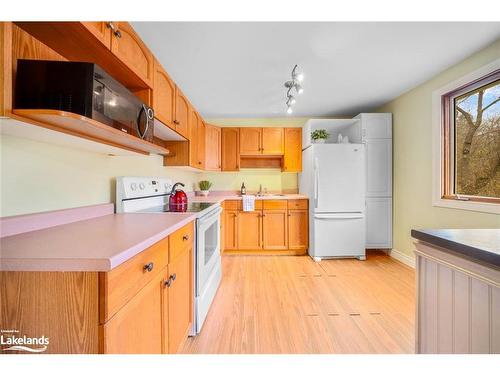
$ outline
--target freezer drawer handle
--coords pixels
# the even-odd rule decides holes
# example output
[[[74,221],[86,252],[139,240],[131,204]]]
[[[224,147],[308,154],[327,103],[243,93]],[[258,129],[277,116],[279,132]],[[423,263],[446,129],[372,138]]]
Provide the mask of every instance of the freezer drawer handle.
[[[362,214],[353,214],[348,213],[344,214],[315,214],[314,217],[316,219],[332,220],[337,219],[361,219],[365,216]]]

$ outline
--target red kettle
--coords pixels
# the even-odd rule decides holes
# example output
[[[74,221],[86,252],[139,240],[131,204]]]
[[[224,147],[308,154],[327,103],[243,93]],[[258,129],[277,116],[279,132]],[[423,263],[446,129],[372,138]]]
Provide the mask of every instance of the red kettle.
[[[186,193],[182,190],[177,188],[179,185],[183,187],[186,186],[182,183],[178,182],[173,185],[169,198],[169,211],[174,212],[186,212],[187,210],[188,201]]]

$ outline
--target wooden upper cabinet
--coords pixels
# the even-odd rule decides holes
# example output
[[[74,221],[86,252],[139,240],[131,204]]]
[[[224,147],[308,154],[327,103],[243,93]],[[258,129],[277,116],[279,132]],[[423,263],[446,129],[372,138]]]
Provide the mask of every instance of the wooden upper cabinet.
[[[205,170],[221,171],[221,128],[210,124],[206,124],[205,129]]]
[[[156,119],[157,118],[163,123],[175,130],[174,117],[175,86],[175,85],[166,72],[157,60],[155,60],[154,67],[154,77],[153,100],[153,106]]]
[[[284,149],[284,128],[240,128],[240,152],[242,156],[265,155],[283,155]]]
[[[262,145],[261,141],[262,137],[262,128],[240,128],[240,155],[261,155]]]
[[[240,128],[230,128],[226,127],[221,129],[221,171],[238,171],[240,167],[240,144],[239,140],[240,136]]]
[[[284,128],[263,128],[261,138],[261,148],[262,154],[269,155],[282,155],[284,150]]]
[[[287,213],[287,209],[281,209],[277,210],[263,210],[263,250],[284,250],[288,249],[288,236]]]
[[[205,159],[206,141],[205,139],[206,135],[206,125],[204,121],[202,119],[200,115],[198,115],[198,122],[197,139],[198,137],[197,144],[196,154],[197,156],[197,168],[202,169],[206,168],[205,167]]]
[[[114,22],[115,29],[112,33],[111,40],[111,52],[140,77],[149,87],[153,87],[154,57],[141,39],[135,32],[129,23],[125,22]]]
[[[287,172],[302,172],[302,128],[284,128],[284,157],[283,170]]]
[[[82,26],[84,26],[87,30],[93,34],[96,39],[97,39],[104,45],[109,49],[111,49],[111,40],[112,34],[111,27],[115,27],[113,22],[104,22],[100,21],[98,22],[81,22]]]
[[[190,103],[179,88],[180,87],[176,86],[175,95],[174,118],[175,130],[180,134],[186,138],[191,139],[192,133],[190,133],[189,123],[190,119],[190,111],[194,111],[194,108],[191,108]]]
[[[198,125],[200,118],[198,114],[193,107],[189,107],[188,123],[188,127],[189,149],[189,165],[193,167],[198,167],[198,156],[197,152],[198,146]]]

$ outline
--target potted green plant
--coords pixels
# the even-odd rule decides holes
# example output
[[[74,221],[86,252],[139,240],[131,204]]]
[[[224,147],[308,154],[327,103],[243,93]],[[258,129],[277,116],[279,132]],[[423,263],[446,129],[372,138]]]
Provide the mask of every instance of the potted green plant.
[[[318,129],[311,132],[311,139],[312,139],[314,143],[325,143],[326,139],[329,137],[329,133],[324,129]]]
[[[206,180],[201,180],[203,181],[199,181],[198,185],[200,189],[200,194],[203,196],[208,196],[209,192],[210,187],[211,189],[212,184],[210,181]]]

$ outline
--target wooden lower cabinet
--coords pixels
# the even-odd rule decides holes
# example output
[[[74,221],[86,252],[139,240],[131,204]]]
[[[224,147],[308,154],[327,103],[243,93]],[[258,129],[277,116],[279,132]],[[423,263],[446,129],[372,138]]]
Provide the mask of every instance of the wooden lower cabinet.
[[[297,250],[301,251],[305,253],[308,247],[309,236],[308,225],[308,210],[288,210],[288,245],[289,249]]]
[[[176,354],[187,336],[191,327],[192,317],[191,298],[192,296],[191,291],[192,283],[191,260],[193,248],[189,247],[170,262],[168,268],[170,285],[165,288],[165,292],[168,296],[162,298],[169,300],[165,308],[168,312],[168,327],[165,331],[167,324],[164,324],[164,330],[165,337],[168,337],[168,353]]]
[[[223,234],[224,250],[236,250],[238,247],[238,211],[234,210],[224,210],[223,219]]]
[[[262,227],[263,231],[263,250],[286,250],[288,247],[288,240],[287,209],[282,210],[263,210],[263,217]]]
[[[103,334],[103,352],[109,354],[158,354],[162,353],[162,307],[164,288],[164,277],[163,272],[150,282],[109,320],[102,326]]]
[[[305,254],[308,248],[308,202],[304,199],[296,200],[270,200],[256,201],[255,211],[247,212],[242,212],[241,201],[225,201],[223,205],[223,251],[230,254],[245,253],[256,253],[284,255],[298,255]]]
[[[19,330],[17,336],[39,337],[44,336],[50,340],[45,353],[74,354],[93,354],[97,353],[116,354],[144,354],[177,353],[188,335],[192,323],[193,311],[193,239],[194,227],[191,223],[177,231],[108,272],[0,272],[0,326]]]
[[[237,228],[238,226],[237,235],[238,250],[254,250],[262,248],[262,211],[253,211],[251,212],[239,212],[237,218]]]

